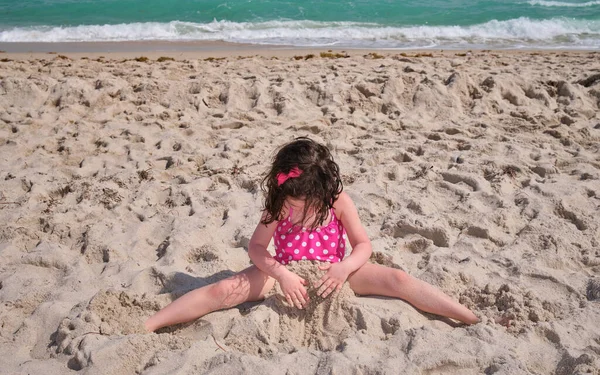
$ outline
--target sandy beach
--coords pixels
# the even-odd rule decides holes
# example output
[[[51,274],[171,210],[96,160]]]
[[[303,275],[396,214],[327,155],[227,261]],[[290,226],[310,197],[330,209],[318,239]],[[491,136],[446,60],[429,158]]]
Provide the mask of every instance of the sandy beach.
[[[106,52],[0,53],[0,374],[406,374],[600,374],[600,52],[522,51],[363,51],[214,49],[203,51]],[[260,216],[262,201],[260,182],[276,147],[299,136],[308,136],[329,146],[341,169],[345,191],[353,198],[374,247],[372,261],[396,267],[436,286],[474,311],[482,322],[469,327],[421,312],[401,300],[355,295],[349,289],[300,313],[282,305],[276,290],[264,301],[212,313],[192,323],[145,333],[143,321],[182,293],[229,276],[251,265],[246,246]]]

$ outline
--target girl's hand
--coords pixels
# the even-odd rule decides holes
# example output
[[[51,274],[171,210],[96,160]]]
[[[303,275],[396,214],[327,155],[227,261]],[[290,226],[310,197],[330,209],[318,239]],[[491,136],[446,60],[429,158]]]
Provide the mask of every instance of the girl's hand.
[[[303,279],[299,276],[291,271],[287,271],[281,276],[277,279],[287,301],[290,306],[295,306],[299,309],[301,309],[308,303],[309,299],[308,295],[304,286],[308,283]]]
[[[318,288],[317,294],[324,298],[328,296],[333,290],[339,291],[348,277],[350,273],[347,269],[343,262],[337,263],[326,263],[318,267],[322,270],[327,270],[327,273],[320,278],[315,287]]]

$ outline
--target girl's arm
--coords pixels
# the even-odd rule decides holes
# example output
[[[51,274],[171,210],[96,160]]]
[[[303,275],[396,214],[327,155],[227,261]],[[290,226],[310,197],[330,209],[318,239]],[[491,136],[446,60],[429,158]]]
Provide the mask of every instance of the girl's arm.
[[[353,250],[350,255],[345,258],[341,263],[345,265],[350,274],[362,267],[368,260],[372,253],[372,249],[370,241],[366,232],[361,222],[356,208],[351,198],[343,191],[334,205],[336,212],[344,227]]]
[[[317,283],[317,293],[323,297],[326,297],[335,290],[340,290],[343,284],[347,279],[349,275],[356,271],[366,263],[371,255],[372,249],[370,241],[363,226],[362,225],[355,206],[350,197],[343,191],[334,204],[334,209],[338,218],[342,222],[351,245],[353,249],[350,255],[344,258],[344,260],[338,263],[326,263],[318,268],[328,271]]]
[[[267,250],[268,245],[270,242],[277,225],[277,221],[266,225],[259,222],[248,245],[248,253],[255,266],[268,275],[278,281],[286,299],[289,304],[301,309],[306,305],[309,300],[308,295],[304,286],[308,282],[297,275],[275,260]],[[260,221],[264,220],[265,213]]]
[[[259,269],[275,279],[277,279],[288,271],[285,266],[276,261],[267,249],[277,225],[277,221],[275,221],[267,225],[260,223],[257,226],[250,240],[248,247],[248,254],[252,261]],[[265,213],[262,214],[261,221],[265,219]]]

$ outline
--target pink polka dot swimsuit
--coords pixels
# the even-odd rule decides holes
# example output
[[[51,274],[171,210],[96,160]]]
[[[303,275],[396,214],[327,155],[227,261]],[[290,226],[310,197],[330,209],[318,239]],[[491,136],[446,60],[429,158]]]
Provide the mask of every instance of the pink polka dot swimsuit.
[[[339,262],[344,258],[346,237],[345,230],[341,222],[337,218],[332,208],[331,213],[331,220],[329,224],[312,230],[292,225],[291,216],[291,210],[288,218],[278,222],[276,229],[273,236],[276,254],[275,259],[280,263],[284,265],[292,261],[307,260],[315,260],[331,262]]]

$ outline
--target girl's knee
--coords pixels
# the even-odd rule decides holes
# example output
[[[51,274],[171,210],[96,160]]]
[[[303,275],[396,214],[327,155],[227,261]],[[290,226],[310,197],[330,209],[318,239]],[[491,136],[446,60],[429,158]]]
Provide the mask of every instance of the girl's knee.
[[[397,287],[397,286],[405,284],[410,281],[412,277],[405,272],[401,270],[397,269],[393,269],[391,272],[390,276],[388,281],[390,282],[392,287]]]
[[[235,300],[235,294],[239,294],[239,291],[236,291],[235,281],[230,278],[228,278],[207,286],[208,290],[208,294],[210,299],[218,304],[220,308],[228,308],[234,306],[238,304]]]
[[[218,308],[227,308],[232,307],[244,302],[262,300],[267,292],[270,290],[275,282],[270,277],[261,271],[257,270],[247,270],[209,286],[209,296],[221,306]]]
[[[206,286],[209,295],[211,299],[216,300],[220,300],[226,295],[228,287],[225,282],[225,280],[221,280],[213,284]]]

